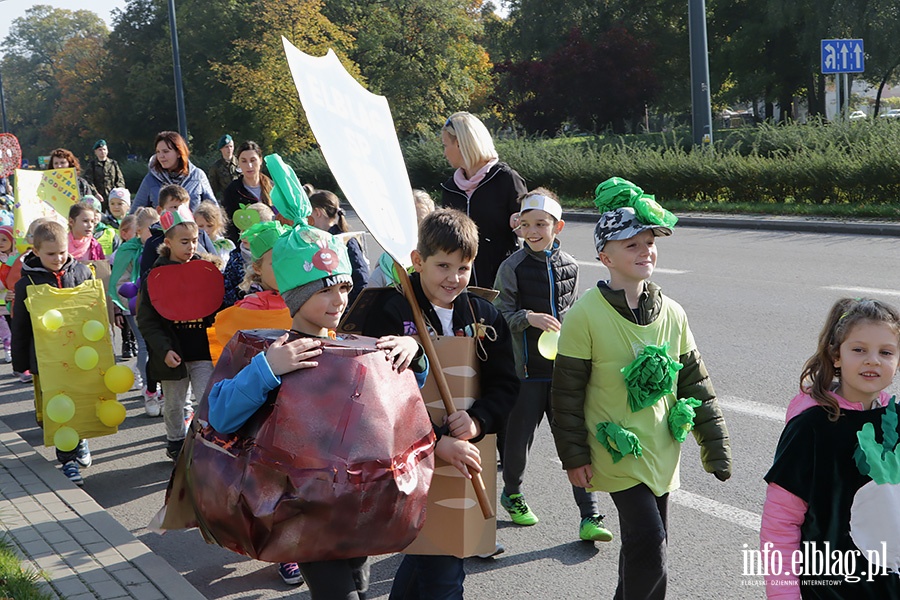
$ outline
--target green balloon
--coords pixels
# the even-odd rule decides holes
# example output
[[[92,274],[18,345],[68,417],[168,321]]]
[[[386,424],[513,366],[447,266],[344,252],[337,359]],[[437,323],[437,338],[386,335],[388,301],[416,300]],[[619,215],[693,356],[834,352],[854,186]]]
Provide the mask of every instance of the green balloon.
[[[60,450],[64,452],[69,452],[75,449],[78,445],[80,437],[78,433],[74,428],[67,426],[63,426],[58,429],[54,436],[54,445]]]
[[[75,413],[75,405],[72,399],[68,396],[64,394],[57,394],[48,401],[45,412],[48,418],[53,421],[60,424],[65,423],[72,419]]]
[[[81,346],[76,350],[74,360],[75,364],[82,370],[90,370],[96,367],[99,360],[99,356],[96,350],[89,346]]]
[[[94,320],[88,320],[83,324],[82,332],[85,338],[90,341],[95,342],[100,341],[104,336],[106,332],[106,329],[100,321]]]

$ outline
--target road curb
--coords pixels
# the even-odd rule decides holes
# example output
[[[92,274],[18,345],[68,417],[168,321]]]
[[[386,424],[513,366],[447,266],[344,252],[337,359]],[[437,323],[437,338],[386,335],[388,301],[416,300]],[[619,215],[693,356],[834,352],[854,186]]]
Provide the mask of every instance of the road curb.
[[[750,230],[779,231],[788,231],[792,232],[885,236],[900,236],[900,224],[889,222],[845,221],[826,219],[803,219],[761,216],[718,216],[691,214],[678,214],[678,225],[685,227]],[[574,222],[597,222],[598,213],[587,211],[564,211],[563,220]]]

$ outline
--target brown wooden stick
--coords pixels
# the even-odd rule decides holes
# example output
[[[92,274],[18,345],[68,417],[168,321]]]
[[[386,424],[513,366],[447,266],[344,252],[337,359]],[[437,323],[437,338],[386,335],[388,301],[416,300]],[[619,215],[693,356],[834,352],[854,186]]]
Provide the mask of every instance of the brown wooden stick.
[[[430,372],[434,377],[446,411],[448,416],[456,411],[451,393],[424,320],[424,316],[415,296],[408,273],[399,263],[395,262],[395,269],[398,274],[404,294],[411,308],[416,328],[419,333],[419,338],[430,364]],[[492,518],[494,514],[491,503],[488,497],[482,477],[480,473],[469,467],[468,470],[480,508],[485,519]],[[493,456],[488,458],[493,461]]]

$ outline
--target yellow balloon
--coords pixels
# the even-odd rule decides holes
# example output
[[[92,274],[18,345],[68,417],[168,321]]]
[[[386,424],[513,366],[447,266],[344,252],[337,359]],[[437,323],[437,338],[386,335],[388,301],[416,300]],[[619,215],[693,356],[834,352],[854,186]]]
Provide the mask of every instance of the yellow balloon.
[[[45,412],[48,418],[53,421],[60,424],[65,423],[72,419],[75,413],[75,405],[72,399],[68,396],[64,394],[57,394],[48,401]]]
[[[112,392],[116,394],[122,394],[128,392],[134,384],[134,374],[131,369],[123,365],[114,365],[107,370],[104,375],[104,381],[107,388]]]
[[[61,312],[55,309],[52,309],[45,312],[41,318],[42,323],[47,330],[54,331],[63,326],[64,322],[64,318]]]
[[[63,426],[58,429],[54,435],[54,444],[60,451],[67,452],[74,450],[78,445],[80,437],[77,431],[71,427],[67,426]]]
[[[98,405],[96,411],[98,419],[106,426],[111,427],[116,427],[122,423],[126,416],[126,409],[120,402],[113,400],[104,400]]]
[[[537,344],[539,353],[545,358],[549,360],[555,360],[557,355],[557,351],[559,336],[559,331],[545,330],[540,336]]]
[[[96,320],[88,320],[83,324],[82,332],[85,338],[90,341],[96,342],[102,340],[106,332],[105,328],[101,322]]]
[[[96,350],[89,346],[81,346],[76,350],[74,358],[76,365],[83,370],[90,370],[97,366],[99,360],[99,356]]]

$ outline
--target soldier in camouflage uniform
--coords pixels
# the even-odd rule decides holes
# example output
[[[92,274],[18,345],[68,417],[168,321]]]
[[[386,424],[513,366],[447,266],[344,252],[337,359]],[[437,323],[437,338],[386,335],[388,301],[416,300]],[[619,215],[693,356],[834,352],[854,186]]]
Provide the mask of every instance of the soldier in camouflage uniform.
[[[117,162],[109,158],[106,140],[100,139],[93,146],[95,157],[89,161],[82,176],[85,180],[93,186],[99,194],[105,212],[108,208],[108,195],[111,190],[118,187],[125,187],[125,181],[123,173]]]
[[[221,137],[217,145],[217,149],[221,151],[222,157],[213,164],[208,173],[209,181],[216,198],[222,204],[224,192],[232,182],[240,176],[237,159],[234,155],[234,143],[232,137],[227,134]]]

